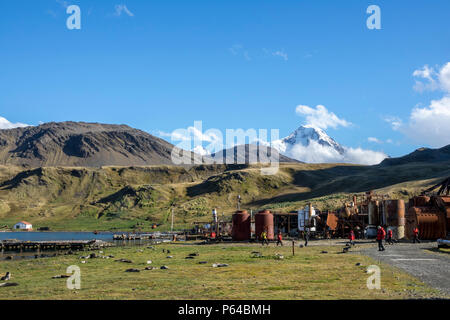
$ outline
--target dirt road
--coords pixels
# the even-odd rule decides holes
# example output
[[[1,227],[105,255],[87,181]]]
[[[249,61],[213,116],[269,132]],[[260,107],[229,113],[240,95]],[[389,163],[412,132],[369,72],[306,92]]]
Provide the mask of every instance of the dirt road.
[[[436,242],[426,242],[428,243],[414,244],[403,243],[392,245],[385,245],[386,250],[380,252],[376,245],[361,250],[362,253],[382,262],[390,264],[407,272],[424,282],[450,296],[450,254],[433,252],[437,247]]]

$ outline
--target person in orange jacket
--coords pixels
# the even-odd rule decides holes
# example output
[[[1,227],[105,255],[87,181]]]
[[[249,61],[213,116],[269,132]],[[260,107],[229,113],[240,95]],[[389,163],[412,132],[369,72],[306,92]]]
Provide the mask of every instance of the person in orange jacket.
[[[349,234],[349,239],[350,245],[353,245],[354,247],[355,243],[355,234],[353,230],[351,230]]]
[[[278,247],[279,243],[282,247],[283,245],[282,239],[282,235],[281,231],[278,231],[277,238],[277,244],[276,244]]]
[[[392,229],[389,229],[387,233],[386,243],[388,243],[392,245],[394,244],[393,241],[393,234]]]
[[[383,239],[385,239],[386,233],[383,227],[382,226],[378,226],[377,237],[376,239],[378,243],[378,247],[379,251],[384,251],[385,249],[383,245]]]
[[[416,243],[416,240],[419,244],[420,243],[419,236],[419,230],[417,226],[413,229],[413,243]]]

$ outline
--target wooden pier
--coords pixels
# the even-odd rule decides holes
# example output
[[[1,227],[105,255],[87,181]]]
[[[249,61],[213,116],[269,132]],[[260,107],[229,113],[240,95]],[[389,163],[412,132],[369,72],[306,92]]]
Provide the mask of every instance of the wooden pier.
[[[165,233],[161,233],[157,232],[159,233],[138,234],[125,233],[123,234],[114,234],[113,236],[113,240],[123,240],[121,241],[130,240],[152,240],[156,239],[161,240],[165,240],[163,239],[174,241],[177,237],[184,234],[179,232]]]
[[[1,253],[8,251],[24,252],[25,251],[38,251],[36,252],[44,251],[73,250],[93,249],[97,249],[113,245],[107,242],[96,240],[78,240],[56,241],[28,241],[6,240],[2,240],[0,244]]]

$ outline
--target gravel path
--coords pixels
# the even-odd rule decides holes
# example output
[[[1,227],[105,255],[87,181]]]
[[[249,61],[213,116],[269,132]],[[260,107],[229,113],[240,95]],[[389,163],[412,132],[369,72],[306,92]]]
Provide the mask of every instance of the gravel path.
[[[380,261],[392,265],[405,271],[433,287],[440,290],[445,294],[450,295],[450,255],[445,253],[436,253],[428,251],[427,249],[436,249],[438,245],[434,242],[426,242],[428,243],[415,244],[401,243],[393,245],[385,245],[386,251],[378,251],[377,245],[362,249],[361,253]]]

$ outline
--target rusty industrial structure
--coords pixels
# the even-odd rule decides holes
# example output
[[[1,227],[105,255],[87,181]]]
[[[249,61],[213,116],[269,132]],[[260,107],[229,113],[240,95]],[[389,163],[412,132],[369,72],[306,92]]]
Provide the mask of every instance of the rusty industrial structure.
[[[392,199],[386,195],[380,195],[370,191],[357,195],[353,195],[350,201],[343,203],[342,207],[335,211],[320,211],[310,203],[303,209],[287,213],[273,212],[266,210],[259,211],[254,215],[244,210],[237,210],[232,217],[231,238],[236,241],[259,240],[261,233],[265,231],[269,240],[273,240],[276,233],[280,232],[285,235],[296,237],[308,232],[315,238],[346,238],[351,231],[355,232],[356,238],[375,238],[378,226],[382,226],[387,230],[392,230],[394,239],[412,239],[414,227],[419,229],[419,238],[426,240],[449,239],[450,227],[450,177],[440,183],[424,191],[419,196],[415,196],[407,201],[400,199]]]
[[[251,217],[249,213],[245,210],[241,211],[240,209],[233,214],[232,219],[233,228],[232,229],[232,239],[236,241],[247,241],[251,239]]]
[[[448,238],[448,234],[450,230],[450,177],[430,188],[423,191],[421,195],[410,199],[409,204],[409,208],[406,217],[408,227],[406,231],[408,237],[412,237],[412,228],[417,226],[420,231],[420,238],[422,239],[435,240]],[[433,191],[439,188],[437,192]]]
[[[273,240],[274,238],[274,215],[268,210],[262,210],[255,215],[255,233],[258,239],[260,240],[261,235],[264,230],[267,234],[267,239],[269,240]]]

